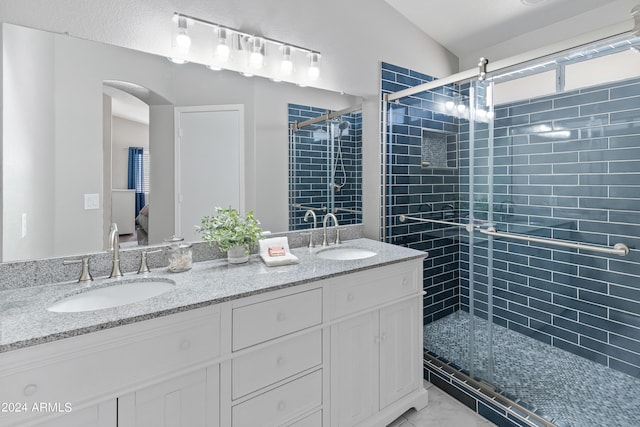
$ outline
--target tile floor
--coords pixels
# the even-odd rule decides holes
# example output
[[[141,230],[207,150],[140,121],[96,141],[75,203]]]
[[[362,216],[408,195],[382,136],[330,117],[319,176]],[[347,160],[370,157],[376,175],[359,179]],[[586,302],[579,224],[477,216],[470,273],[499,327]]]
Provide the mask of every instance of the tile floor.
[[[640,427],[640,379],[609,368],[495,324],[493,330],[493,383],[508,397],[561,427]],[[469,367],[469,346],[470,316],[465,311],[459,311],[424,326],[424,342],[429,344],[430,351],[459,366]],[[475,317],[476,352],[472,363],[477,376],[487,378],[488,352],[487,320]]]
[[[474,412],[464,405],[427,381],[424,381],[424,387],[429,391],[429,405],[421,411],[409,410],[387,427],[489,427],[495,425]]]

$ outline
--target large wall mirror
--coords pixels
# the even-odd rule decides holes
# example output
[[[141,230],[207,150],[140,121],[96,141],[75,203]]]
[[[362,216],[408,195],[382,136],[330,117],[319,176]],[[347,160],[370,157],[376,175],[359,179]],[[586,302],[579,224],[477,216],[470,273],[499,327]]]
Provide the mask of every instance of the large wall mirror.
[[[174,234],[176,225],[175,126],[176,107],[242,105],[242,162],[244,194],[242,204],[245,210],[253,209],[266,231],[278,232],[290,229],[289,182],[289,104],[307,105],[330,111],[349,109],[362,101],[357,97],[335,92],[242,76],[235,72],[212,71],[199,64],[175,64],[162,57],[128,49],[8,24],[2,24],[2,243],[1,262],[91,253],[104,250],[110,222],[120,215],[123,246],[160,243]],[[206,189],[224,186],[225,182],[202,182],[202,197],[206,198]],[[146,211],[145,234],[136,233],[140,225]],[[141,175],[135,175],[133,162],[142,164]],[[140,184],[130,188],[131,173]],[[187,240],[196,240],[197,236],[184,235]],[[217,203],[212,200],[210,214]]]

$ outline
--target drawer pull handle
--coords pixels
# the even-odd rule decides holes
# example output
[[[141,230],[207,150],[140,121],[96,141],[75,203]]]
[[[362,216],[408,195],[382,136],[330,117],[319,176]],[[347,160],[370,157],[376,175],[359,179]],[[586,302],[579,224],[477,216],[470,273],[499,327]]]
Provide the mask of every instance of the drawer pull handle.
[[[352,293],[349,293],[347,296],[347,301],[350,302],[354,301],[355,297]]]
[[[25,396],[33,396],[37,391],[37,385],[33,384],[30,384],[26,386],[25,387],[23,391],[23,392]]]
[[[191,347],[191,343],[190,340],[186,339],[185,339],[180,342],[180,346],[179,344],[181,350],[187,350]]]
[[[285,314],[281,312],[279,312],[276,317],[277,321],[281,322],[285,320],[286,318]]]
[[[279,366],[283,366],[285,363],[285,358],[281,356],[277,358],[276,363]]]
[[[402,286],[406,287],[409,283],[410,282],[406,279],[408,278],[403,278],[402,282]]]
[[[286,407],[286,403],[285,401],[281,401],[277,404],[277,408],[279,411],[283,411]]]

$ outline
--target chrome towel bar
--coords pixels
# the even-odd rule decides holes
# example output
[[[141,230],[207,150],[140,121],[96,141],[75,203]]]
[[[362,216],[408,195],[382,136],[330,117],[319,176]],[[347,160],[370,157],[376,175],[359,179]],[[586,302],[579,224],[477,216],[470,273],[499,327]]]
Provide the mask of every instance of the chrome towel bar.
[[[428,219],[399,215],[399,220],[403,222],[410,220],[429,223],[435,223],[464,228],[469,232],[476,230],[483,234],[490,236],[550,245],[576,249],[585,250],[601,253],[625,256],[629,254],[630,250],[626,244],[621,243],[617,243],[612,247],[608,247],[592,245],[574,242],[548,238],[536,237],[497,231],[494,227],[490,227],[483,229],[478,226],[474,226],[471,224],[467,224]]]

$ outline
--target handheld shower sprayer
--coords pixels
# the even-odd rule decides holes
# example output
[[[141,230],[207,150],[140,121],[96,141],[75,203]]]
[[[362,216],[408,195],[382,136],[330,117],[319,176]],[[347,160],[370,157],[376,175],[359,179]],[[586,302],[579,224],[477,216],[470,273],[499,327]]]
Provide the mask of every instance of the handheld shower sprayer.
[[[342,154],[342,136],[345,130],[348,130],[351,126],[349,122],[345,121],[341,121],[338,126],[338,142],[337,149],[333,171],[332,176],[332,185],[334,190],[339,193],[346,183],[347,179],[346,171]],[[337,180],[336,174],[338,173],[338,169],[341,169],[340,173],[342,176],[341,182]]]

